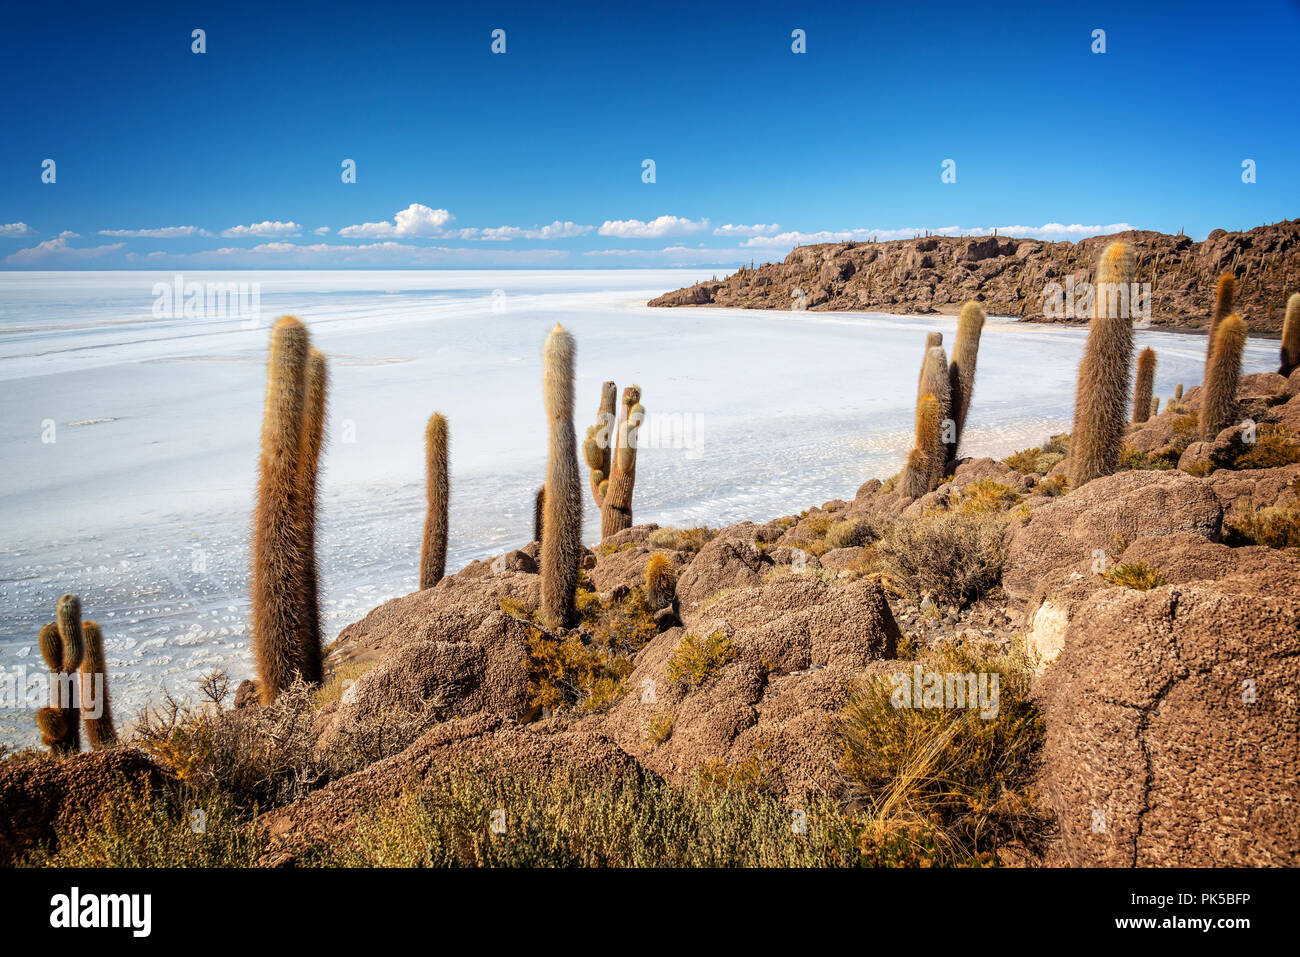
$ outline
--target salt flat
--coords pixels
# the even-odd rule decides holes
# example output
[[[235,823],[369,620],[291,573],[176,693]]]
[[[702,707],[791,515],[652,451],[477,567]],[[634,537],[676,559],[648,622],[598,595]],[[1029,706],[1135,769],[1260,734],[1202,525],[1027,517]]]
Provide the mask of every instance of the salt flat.
[[[7,453],[0,484],[0,673],[45,675],[34,639],[63,591],[80,593],[86,616],[103,624],[117,710],[125,719],[165,687],[188,696],[199,673],[225,666],[236,679],[250,675],[246,578],[269,324],[284,312],[300,316],[330,360],[329,438],[323,461],[319,542],[324,618],[328,639],[373,606],[415,587],[423,514],[423,427],[435,409],[450,418],[452,491],[449,570],[531,539],[532,500],[546,468],[539,353],[546,331],[558,320],[574,331],[578,344],[578,427],[594,419],[602,380],[639,384],[660,444],[639,452],[635,520],[681,525],[760,521],[854,493],[861,481],[897,472],[910,445],[917,374],[926,332],[940,330],[951,345],[955,318],[646,308],[646,299],[710,276],[699,270],[487,271],[190,273],[187,281],[260,283],[260,318],[156,318],[154,284],[172,282],[174,273],[0,273],[0,438]],[[965,452],[1000,456],[1069,429],[1076,369],[1086,329],[990,321],[984,334]],[[1201,380],[1203,338],[1140,331],[1137,344],[1158,349],[1157,396]],[[35,744],[32,712],[0,710],[0,743]],[[1247,345],[1246,372],[1274,370],[1277,343],[1264,339]],[[587,541],[598,536],[598,512],[588,507]]]

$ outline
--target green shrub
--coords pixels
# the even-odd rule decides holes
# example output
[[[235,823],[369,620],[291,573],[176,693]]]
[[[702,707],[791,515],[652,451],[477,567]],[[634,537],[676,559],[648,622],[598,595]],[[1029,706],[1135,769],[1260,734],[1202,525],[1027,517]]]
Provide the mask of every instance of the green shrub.
[[[825,539],[828,550],[866,545],[874,541],[877,536],[872,523],[866,519],[846,520],[835,523],[828,529]]]
[[[1225,537],[1230,545],[1261,545],[1277,549],[1300,548],[1300,507],[1293,505],[1288,507],[1267,507],[1259,510],[1252,506],[1239,506],[1231,510],[1225,520]]]
[[[693,552],[697,552],[717,534],[715,530],[701,526],[683,530],[673,527],[665,527],[657,529],[650,533],[648,540],[649,545],[654,548]]]
[[[1002,512],[1021,502],[1022,496],[1011,487],[992,479],[983,479],[968,485],[953,496],[949,503],[949,510],[965,513]]]
[[[669,656],[667,674],[670,681],[694,688],[699,686],[710,676],[735,657],[736,651],[728,636],[719,631],[703,639],[691,633],[687,634]]]
[[[1144,591],[1169,584],[1158,570],[1141,562],[1115,564],[1100,574],[1102,578],[1113,585]]]
[[[1259,469],[1280,467],[1300,462],[1300,442],[1295,434],[1281,425],[1266,423],[1258,427],[1255,442],[1249,445],[1246,451],[1236,457],[1232,465],[1233,469]]]

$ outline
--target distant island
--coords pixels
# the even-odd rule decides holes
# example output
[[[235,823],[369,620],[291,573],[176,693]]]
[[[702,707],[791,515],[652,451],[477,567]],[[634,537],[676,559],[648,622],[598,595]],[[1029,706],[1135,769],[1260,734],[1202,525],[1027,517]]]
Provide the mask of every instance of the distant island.
[[[787,310],[801,307],[814,311],[854,310],[912,314],[956,314],[967,299],[980,302],[988,313],[1037,322],[1086,323],[1092,313],[1055,315],[1050,290],[1089,280],[1103,246],[1120,239],[1135,249],[1138,283],[1150,283],[1150,324],[1179,331],[1200,330],[1209,322],[1204,293],[1225,272],[1236,275],[1239,285],[1238,307],[1255,336],[1279,336],[1287,297],[1300,279],[1300,218],[1238,232],[1215,229],[1200,243],[1187,236],[1135,230],[1068,243],[1000,236],[958,237],[923,235],[912,239],[873,243],[854,242],[797,246],[783,261],[742,269],[728,277],[669,292],[649,302],[650,306],[708,306]]]

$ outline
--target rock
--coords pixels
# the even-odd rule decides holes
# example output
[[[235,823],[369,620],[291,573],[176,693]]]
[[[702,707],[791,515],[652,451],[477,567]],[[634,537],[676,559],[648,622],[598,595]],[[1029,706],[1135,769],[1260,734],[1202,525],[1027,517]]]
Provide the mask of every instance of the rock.
[[[254,679],[243,679],[237,687],[233,702],[233,709],[238,710],[257,707],[260,703],[260,687],[258,681]]]
[[[1027,524],[1014,527],[1002,578],[1003,587],[1012,600],[1029,601],[1039,580],[1055,569],[1070,566],[1099,552],[1112,559],[1139,537],[1186,532],[1217,542],[1224,512],[1217,497],[1202,481],[1178,471],[1131,471],[1098,478],[1078,489],[1037,507]]]
[[[821,567],[825,568],[833,572],[844,572],[853,567],[863,556],[865,549],[861,546],[851,546],[831,550],[823,554],[819,559]]]
[[[1260,508],[1293,506],[1300,500],[1297,485],[1300,480],[1300,463],[1268,469],[1236,471],[1217,471],[1204,480],[1219,499],[1225,511],[1239,505]]]
[[[39,846],[52,844],[57,852],[58,831],[79,821],[104,822],[111,802],[120,801],[122,784],[140,785],[152,789],[162,788],[166,778],[162,770],[144,753],[134,748],[121,747],[56,758],[47,755],[0,762],[0,816],[5,821],[0,833],[0,866],[12,866],[26,854]]]
[[[1286,594],[1262,594],[1247,580],[1165,586],[1145,593],[1116,588],[1097,593],[1072,620],[1061,656],[1039,685],[1047,727],[1042,784],[1060,824],[1060,856],[1070,866],[1294,866],[1300,862],[1300,728],[1294,690],[1300,686],[1300,603],[1294,581]]]
[[[772,566],[772,561],[748,541],[719,535],[705,545],[678,578],[677,593],[683,613],[696,607],[707,598],[721,591],[755,584],[760,581],[762,571]]]

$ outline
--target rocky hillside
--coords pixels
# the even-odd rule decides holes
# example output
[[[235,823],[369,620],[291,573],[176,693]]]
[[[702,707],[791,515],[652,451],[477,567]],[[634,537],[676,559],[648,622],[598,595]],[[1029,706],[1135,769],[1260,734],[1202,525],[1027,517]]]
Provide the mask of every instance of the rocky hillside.
[[[1300,290],[1300,222],[1299,218],[1240,232],[1213,231],[1203,242],[1146,230],[1087,238],[1077,243],[991,236],[979,238],[928,237],[879,243],[820,244],[795,248],[784,261],[742,270],[727,278],[671,292],[649,302],[652,307],[701,305],[791,310],[802,291],[806,308],[819,311],[856,310],[914,314],[956,313],[966,299],[981,301],[989,313],[1036,321],[1084,322],[1085,318],[1057,318],[1044,314],[1046,291],[1051,283],[1090,281],[1100,253],[1107,243],[1120,238],[1135,247],[1138,282],[1152,283],[1152,325],[1194,330],[1207,323],[1217,276],[1229,270],[1240,279],[1238,307],[1255,334],[1279,335],[1287,294]]]

